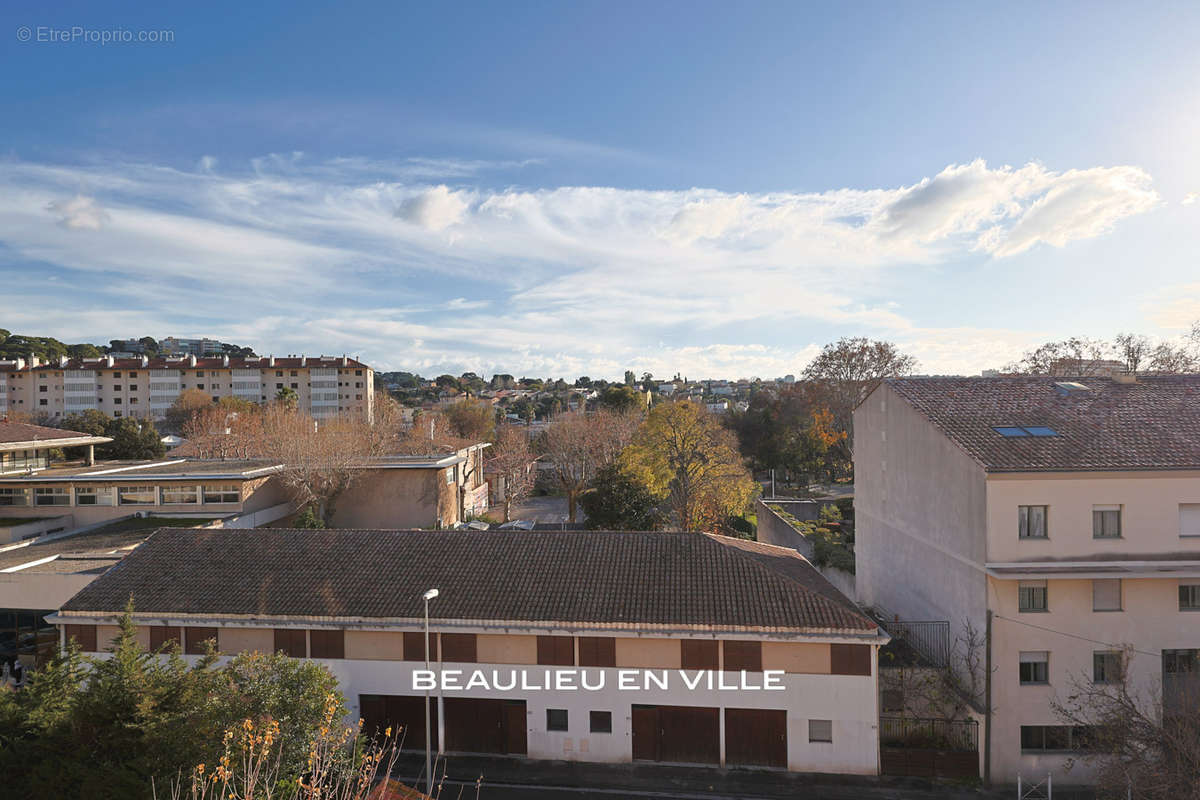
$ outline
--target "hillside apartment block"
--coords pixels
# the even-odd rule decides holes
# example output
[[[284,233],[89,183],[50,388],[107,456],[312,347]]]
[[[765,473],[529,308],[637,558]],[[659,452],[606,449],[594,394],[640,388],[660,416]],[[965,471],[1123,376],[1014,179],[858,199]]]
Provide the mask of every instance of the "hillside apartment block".
[[[1065,771],[1087,732],[1066,727],[1051,708],[1052,699],[1071,695],[1073,684],[1117,680],[1123,667],[1122,650],[1134,646],[1125,675],[1146,698],[1161,694],[1167,711],[1194,696],[1200,667],[1200,375],[1100,378],[1021,377],[896,379],[883,382],[860,405],[854,415],[855,444],[857,584],[861,602],[907,620],[948,620],[960,633],[968,624],[981,634],[991,631],[991,715],[984,723],[984,764],[994,781],[1053,777],[1055,784],[1087,782],[1085,766]]]
[[[0,361],[0,416],[18,411],[34,418],[58,419],[93,408],[113,417],[161,418],[183,390],[196,389],[209,394],[215,401],[230,396],[257,403],[268,403],[283,388],[296,392],[299,409],[318,419],[345,414],[358,414],[371,421],[374,411],[374,369],[349,357],[305,356],[243,358],[182,356],[162,358],[115,358],[111,356],[44,362],[37,358]]]
[[[48,620],[87,651],[103,652],[131,595],[140,639],[151,649],[173,640],[193,659],[211,639],[223,654],[275,650],[321,662],[338,678],[352,719],[363,717],[369,729],[390,725],[404,728],[404,748],[425,748],[424,692],[413,683],[413,671],[426,668],[422,595],[430,588],[441,592],[429,605],[431,670],[461,670],[460,687],[479,669],[487,684],[434,690],[431,737],[438,752],[503,754],[538,759],[604,762],[650,761],[715,765],[756,765],[802,772],[878,773],[877,651],[889,638],[791,549],[696,533],[355,530],[258,530],[252,535],[224,531],[163,529],[65,604]],[[721,675],[727,687],[761,686],[767,670],[778,670],[783,691],[685,685],[680,676]],[[621,690],[621,670],[668,675],[668,685],[634,679],[637,689]],[[571,689],[557,682],[564,670],[584,672]]]

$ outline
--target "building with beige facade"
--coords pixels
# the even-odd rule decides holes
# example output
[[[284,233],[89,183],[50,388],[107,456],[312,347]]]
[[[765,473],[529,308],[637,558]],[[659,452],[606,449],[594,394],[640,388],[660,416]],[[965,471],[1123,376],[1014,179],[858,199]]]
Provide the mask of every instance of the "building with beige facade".
[[[860,601],[906,620],[948,620],[959,634],[969,627],[989,637],[990,695],[984,699],[984,768],[996,782],[1052,778],[1055,784],[1087,783],[1088,765],[1076,764],[1086,732],[1063,725],[1051,702],[1069,696],[1077,685],[1122,679],[1123,651],[1131,653],[1124,676],[1145,698],[1162,695],[1168,710],[1200,672],[1200,506],[1200,376],[1031,377],[895,379],[883,382],[860,404],[854,416],[857,585]]]
[[[205,392],[216,401],[223,397],[235,397],[256,403],[268,403],[282,390],[289,389],[296,394],[299,409],[318,419],[345,414],[361,415],[371,421],[374,413],[374,369],[349,357],[305,356],[240,358],[183,356],[168,357],[56,359],[47,363],[37,358],[0,361],[0,415],[19,413],[33,419],[53,420],[94,408],[112,417],[162,418],[180,393],[191,388]]]
[[[431,736],[438,753],[490,753],[542,759],[620,763],[638,761],[771,767],[806,772],[877,774],[879,763],[876,675],[877,651],[889,638],[791,549],[696,533],[340,530],[258,530],[251,536],[234,532],[163,529],[69,601],[49,620],[86,651],[103,651],[130,596],[142,642],[149,648],[176,641],[191,659],[212,640],[221,652],[276,651],[320,661],[337,677],[354,719],[365,717],[368,727],[401,726],[406,748],[424,749],[424,692],[414,673],[426,667],[422,594],[435,587],[441,593],[429,604],[431,672],[440,679],[433,694]]]

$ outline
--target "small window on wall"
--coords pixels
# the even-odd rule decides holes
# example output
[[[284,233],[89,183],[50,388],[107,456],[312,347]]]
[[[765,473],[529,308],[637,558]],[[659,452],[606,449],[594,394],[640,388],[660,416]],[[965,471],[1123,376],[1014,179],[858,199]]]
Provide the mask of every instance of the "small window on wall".
[[[193,485],[169,485],[161,487],[161,503],[165,505],[184,504],[197,504],[199,500],[197,487]]]
[[[832,743],[832,720],[826,720],[810,719],[808,724],[809,730],[809,734],[808,738],[810,743]]]
[[[1192,536],[1200,537],[1200,503],[1185,503],[1179,505],[1180,531],[1180,537],[1186,537]]]
[[[1093,611],[1122,611],[1122,585],[1120,579],[1096,579],[1092,581],[1093,595]]]
[[[154,486],[120,486],[117,491],[118,501],[118,505],[154,505],[158,494]]]
[[[1114,684],[1120,682],[1122,675],[1123,657],[1121,651],[1096,651],[1093,655],[1093,682],[1097,684]]]
[[[344,659],[344,630],[317,630],[309,630],[310,654],[312,658],[337,659]]]
[[[1121,537],[1121,506],[1093,506],[1093,535],[1095,539],[1115,539]]]
[[[719,644],[718,640],[698,639],[682,639],[681,644],[681,668],[687,670],[717,670],[719,666]]]
[[[35,488],[34,493],[35,505],[40,506],[66,506],[70,504],[70,490],[66,487],[50,487],[48,488]]]
[[[68,642],[74,639],[81,651],[88,652],[97,652],[97,629],[96,625],[85,625],[69,624],[65,626],[65,635]]]
[[[1192,583],[1190,584],[1180,584],[1178,588],[1179,600],[1179,611],[1200,611],[1200,583]]]
[[[603,733],[607,734],[612,732],[612,713],[609,711],[593,711],[589,711],[589,717],[590,725],[589,729],[590,733]]]
[[[1044,505],[1018,506],[1018,531],[1020,539],[1043,539],[1048,537],[1047,516],[1048,507]]]
[[[150,651],[155,651],[161,648],[171,646],[179,646],[181,638],[181,629],[177,626],[149,626]]]
[[[1021,685],[1039,685],[1048,683],[1048,651],[1032,651],[1030,652],[1021,652],[1019,656],[1019,681]]]
[[[546,709],[547,731],[565,732],[568,731],[568,711],[564,709]]]
[[[77,506],[113,506],[113,491],[112,487],[75,487],[75,501]]]
[[[1019,612],[1044,612],[1048,610],[1048,594],[1046,581],[1021,581],[1018,590]]]
[[[238,484],[218,484],[204,486],[203,494],[204,504],[225,503],[236,503],[240,502],[240,488]]]

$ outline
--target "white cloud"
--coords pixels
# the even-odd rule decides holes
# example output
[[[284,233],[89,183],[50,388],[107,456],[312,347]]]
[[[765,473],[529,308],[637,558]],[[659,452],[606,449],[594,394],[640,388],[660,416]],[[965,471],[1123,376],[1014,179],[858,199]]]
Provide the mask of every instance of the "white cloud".
[[[61,225],[68,228],[78,230],[99,230],[108,220],[108,214],[94,198],[80,194],[76,195],[68,200],[52,200],[46,206],[47,210],[57,214]]]
[[[1200,193],[1194,192],[1190,192],[1185,196],[1181,202],[1182,205],[1191,205],[1197,202],[1197,200],[1200,200]]]
[[[396,211],[396,216],[431,231],[441,231],[462,221],[468,208],[468,202],[465,193],[453,191],[444,185],[437,185],[405,200]]]
[[[919,269],[937,269],[974,251],[1002,259],[1039,246],[1059,248],[1106,232],[1124,218],[1147,212],[1159,202],[1147,175],[1135,166],[1102,167],[1057,173],[1036,164],[991,169],[982,161],[953,166],[905,188],[732,194],[713,190],[655,191],[592,186],[529,189],[450,188],[420,175],[486,170],[488,162],[317,160],[296,153],[262,157],[241,168],[202,158],[195,172],[135,162],[73,167],[0,160],[0,277],[12,277],[28,263],[48,264],[70,274],[64,284],[87,287],[87,335],[105,339],[135,330],[218,332],[276,352],[355,352],[384,368],[435,368],[619,375],[625,369],[770,376],[801,370],[814,345],[750,345],[759,330],[797,325],[891,336],[908,343],[932,372],[966,364],[969,346],[991,357],[996,348],[1024,348],[1024,333],[917,328],[887,289]],[[113,308],[122,310],[120,331],[104,321]],[[60,225],[93,231],[87,237],[65,236]],[[213,301],[179,305],[184,291]]]

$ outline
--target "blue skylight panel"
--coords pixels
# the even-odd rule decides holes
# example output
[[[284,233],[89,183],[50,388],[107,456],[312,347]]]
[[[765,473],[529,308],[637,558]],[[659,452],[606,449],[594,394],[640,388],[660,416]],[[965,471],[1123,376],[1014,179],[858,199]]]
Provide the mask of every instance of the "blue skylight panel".
[[[1049,427],[1043,426],[1025,426],[1025,430],[1029,432],[1032,436],[1039,437],[1052,437],[1058,435],[1056,431]]]
[[[999,426],[994,428],[995,431],[1006,437],[1026,437],[1031,435],[1025,428],[1012,426]]]

